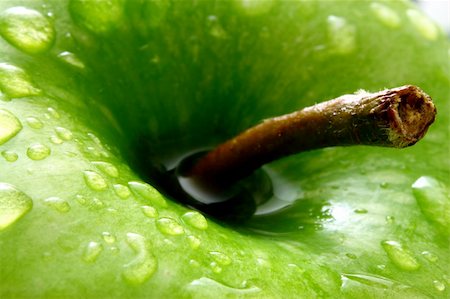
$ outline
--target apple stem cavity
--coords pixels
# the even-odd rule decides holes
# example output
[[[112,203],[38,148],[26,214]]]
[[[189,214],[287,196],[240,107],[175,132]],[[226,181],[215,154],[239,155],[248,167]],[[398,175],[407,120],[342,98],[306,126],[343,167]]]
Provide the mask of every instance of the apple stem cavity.
[[[430,97],[419,88],[411,85],[407,85],[374,93],[362,91],[346,95],[302,109],[292,113],[268,119],[218,146],[197,160],[194,164],[184,175],[195,181],[196,184],[219,190],[232,185],[246,177],[262,166],[275,160],[301,152],[315,149],[336,146],[365,145],[402,148],[413,145],[424,136],[429,126],[433,123],[436,113],[436,109]]]

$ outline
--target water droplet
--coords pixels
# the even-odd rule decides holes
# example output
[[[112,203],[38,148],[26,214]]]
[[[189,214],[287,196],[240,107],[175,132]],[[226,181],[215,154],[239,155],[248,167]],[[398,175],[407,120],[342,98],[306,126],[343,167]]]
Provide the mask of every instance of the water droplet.
[[[27,73],[22,69],[12,65],[5,63],[0,63],[0,88],[8,97],[13,98],[19,98],[31,96],[38,95],[41,91],[32,84],[30,79]]]
[[[206,230],[208,226],[207,220],[206,219],[203,215],[198,212],[194,211],[193,211],[185,213],[181,216],[182,220],[187,224],[195,228],[202,230]]]
[[[85,28],[93,33],[100,34],[106,33],[117,27],[120,24],[123,17],[123,1],[119,0],[86,1],[84,0],[71,0],[69,8],[72,17],[78,25]]]
[[[98,191],[102,191],[107,189],[108,185],[106,181],[101,175],[96,172],[87,170],[83,172],[84,176],[84,179],[87,185],[93,190]]]
[[[102,236],[103,239],[106,243],[111,244],[115,243],[116,239],[116,237],[112,234],[109,232],[104,232],[103,231]]]
[[[148,206],[142,206],[142,211],[144,215],[150,218],[154,218],[158,217],[158,213],[156,209],[154,207]]]
[[[222,39],[227,38],[227,34],[226,32],[221,25],[216,16],[212,15],[208,17],[208,21],[209,33],[210,35],[218,39]]]
[[[265,296],[255,296],[254,294],[261,292],[261,289],[256,286],[248,286],[247,282],[242,283],[239,287],[229,286],[217,281],[207,277],[202,277],[191,282],[186,288],[189,293],[195,298],[210,298],[211,296],[210,290],[216,290],[222,294],[224,298],[243,298],[247,297],[252,298],[262,298]]]
[[[27,150],[27,155],[30,159],[35,160],[42,160],[48,157],[51,153],[51,152],[50,148],[44,145],[39,143],[34,143],[36,144],[32,144]]]
[[[446,232],[450,234],[450,201],[448,200],[450,196],[446,186],[441,182],[432,177],[422,176],[414,182],[412,186],[413,194],[422,212],[427,219],[441,228]]]
[[[435,280],[434,279],[433,284],[436,290],[440,291],[441,292],[445,291],[446,287],[443,282],[442,282],[438,280]]]
[[[83,255],[83,260],[88,263],[92,263],[96,261],[98,257],[103,250],[103,245],[97,242],[93,241],[92,241],[88,243],[84,250]]]
[[[189,262],[189,266],[190,265],[194,267],[199,267],[200,265],[201,264],[197,261],[193,259],[192,258]]]
[[[61,116],[60,115],[54,108],[50,107],[48,108],[47,109],[47,110],[49,114],[49,116],[55,119],[60,119]]]
[[[438,257],[434,254],[428,251],[423,251],[422,254],[428,261],[433,262],[433,263],[438,261]]]
[[[130,190],[127,186],[120,184],[115,184],[114,183],[113,188],[115,192],[121,199],[125,199],[129,197],[131,195],[131,191]]]
[[[0,145],[4,144],[18,134],[22,129],[22,125],[21,123],[16,116],[7,110],[3,109],[0,109]]]
[[[389,183],[387,182],[381,182],[380,185],[381,188],[385,189],[389,187]]]
[[[331,47],[334,52],[342,55],[351,53],[355,50],[356,46],[356,28],[352,25],[347,22],[347,20],[341,17],[331,15],[327,18],[328,28],[328,33]]]
[[[50,142],[54,143],[52,144],[56,144],[58,145],[63,143],[64,141],[58,137],[54,135],[53,135],[49,137]]]
[[[84,63],[73,53],[65,51],[66,52],[59,53],[57,57],[68,64],[72,66],[80,69],[84,69],[85,67]]]
[[[221,252],[215,251],[213,251],[209,253],[216,262],[220,265],[225,266],[231,264],[231,258],[225,254]]]
[[[386,215],[386,222],[389,224],[391,224],[395,222],[395,217],[393,216],[388,215],[387,217]]]
[[[28,117],[27,119],[26,117],[26,121],[28,125],[28,126],[34,129],[39,129],[43,128],[44,125],[42,121],[35,117]]]
[[[0,35],[11,44],[25,53],[34,54],[45,52],[52,46],[55,36],[55,31],[53,26],[49,20],[38,11],[22,7],[12,7],[0,14]]]
[[[375,2],[370,5],[370,7],[373,12],[379,21],[383,24],[391,28],[396,28],[400,26],[400,24],[401,20],[399,16],[394,10],[387,6],[383,4],[377,3]]]
[[[184,229],[175,219],[166,217],[162,217],[164,218],[159,218],[156,222],[157,227],[163,234],[176,236],[174,235],[180,235],[184,234]]]
[[[75,199],[79,204],[83,206],[87,204],[87,200],[85,196],[78,194],[75,197]]]
[[[399,243],[395,241],[383,241],[381,244],[383,248],[387,254],[390,260],[399,268],[406,271],[414,271],[419,269],[420,265],[416,259]]]
[[[253,16],[264,14],[270,11],[271,8],[275,1],[271,0],[235,0],[235,2],[237,6],[237,8],[245,14]]]
[[[406,13],[410,21],[418,32],[425,38],[432,41],[436,40],[438,36],[439,32],[437,26],[427,17],[423,14],[417,10],[413,9],[409,9]]]
[[[112,164],[107,162],[97,161],[92,162],[92,164],[96,166],[101,172],[109,176],[114,178],[118,178],[119,176],[119,172],[117,168]]]
[[[222,268],[216,263],[218,262],[211,262],[210,265],[211,268],[214,273],[218,274],[222,272]]]
[[[120,251],[120,249],[119,248],[115,246],[110,246],[112,247],[109,247],[110,252],[115,255],[117,255]]]
[[[0,183],[0,231],[5,229],[17,221],[31,210],[33,203],[30,197],[10,184]]]
[[[68,202],[58,197],[51,197],[44,200],[44,204],[52,208],[61,213],[65,213],[69,212],[71,208]]]
[[[355,209],[354,212],[358,214],[364,214],[368,213],[367,209],[361,208],[357,208],[359,209]]]
[[[148,184],[140,182],[135,182],[133,181],[128,183],[129,186],[134,193],[139,196],[149,201],[156,206],[164,207],[168,206],[165,200],[161,194],[153,187]]]
[[[191,248],[193,249],[197,249],[201,245],[201,241],[200,239],[196,237],[191,235],[192,236],[188,236],[188,242]]]
[[[105,203],[99,199],[95,197],[93,197],[88,204],[90,208],[91,208],[95,210],[99,210],[105,207]]]
[[[2,155],[7,162],[13,162],[17,161],[18,157],[18,154],[14,152],[9,150],[2,151]]]
[[[73,133],[69,130],[65,128],[61,127],[57,127],[56,126],[55,131],[58,137],[65,141],[68,141],[72,140],[73,136]]]
[[[138,234],[132,233],[127,233],[127,242],[136,254],[136,257],[129,263],[124,266],[124,270],[122,274],[124,280],[131,284],[141,284],[148,280],[155,272],[157,268],[157,261],[155,257],[150,253],[146,239],[142,236]]]

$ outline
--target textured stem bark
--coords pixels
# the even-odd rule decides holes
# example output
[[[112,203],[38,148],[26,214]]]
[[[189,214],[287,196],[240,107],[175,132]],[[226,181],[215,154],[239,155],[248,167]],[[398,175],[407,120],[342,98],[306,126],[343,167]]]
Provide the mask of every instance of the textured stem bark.
[[[222,144],[198,160],[186,175],[205,185],[223,187],[228,186],[244,178],[263,165],[281,158],[304,151],[332,146],[369,145],[402,148],[412,145],[422,138],[435,119],[436,109],[429,96],[416,86],[407,85],[374,93],[360,92],[349,95],[344,95],[335,99],[317,104],[293,113],[266,120]]]

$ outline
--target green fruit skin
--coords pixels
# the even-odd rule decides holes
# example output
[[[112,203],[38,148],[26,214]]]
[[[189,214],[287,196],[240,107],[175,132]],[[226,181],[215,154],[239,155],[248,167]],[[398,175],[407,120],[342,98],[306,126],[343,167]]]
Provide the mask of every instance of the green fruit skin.
[[[0,145],[0,183],[7,183],[32,199],[32,208],[0,231],[0,298],[248,298],[449,298],[449,220],[445,217],[449,199],[449,44],[446,36],[408,2],[324,1],[119,1],[30,1],[8,0],[0,2],[0,62],[19,67],[27,74],[18,83],[0,71],[0,108],[12,113],[23,125],[19,132]],[[405,84],[416,84],[432,96],[439,112],[425,139],[409,149],[399,150],[362,147],[325,149],[301,154],[267,166],[268,171],[275,174],[287,197],[297,199],[290,209],[253,220],[238,228],[200,217],[185,216],[191,209],[166,198],[147,186],[128,182],[142,181],[134,168],[147,155],[161,159],[166,155],[214,144],[267,117],[283,113],[360,89],[373,91]],[[16,20],[4,12],[13,7],[24,7],[39,13],[48,38],[29,43],[8,35]],[[41,159],[32,159],[26,149],[39,142],[51,150]],[[420,177],[432,177],[430,188],[415,183]],[[40,119],[43,127],[30,120],[30,116]],[[143,142],[148,153],[136,150]],[[18,159],[10,158],[13,151]]]

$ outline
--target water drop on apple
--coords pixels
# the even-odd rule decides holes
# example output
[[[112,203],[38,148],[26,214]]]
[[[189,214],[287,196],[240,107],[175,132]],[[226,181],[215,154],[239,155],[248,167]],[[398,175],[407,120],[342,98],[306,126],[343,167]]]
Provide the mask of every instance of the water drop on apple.
[[[187,224],[195,228],[202,230],[206,230],[208,226],[207,220],[206,219],[203,215],[198,212],[194,211],[190,212],[187,212],[181,216],[182,220]]]
[[[119,176],[119,172],[117,168],[112,164],[108,162],[99,161],[95,161],[91,163],[96,166],[101,172],[113,178],[118,178]]]
[[[439,35],[439,31],[435,24],[427,17],[422,13],[415,9],[409,9],[406,13],[410,21],[417,31],[421,36],[428,40],[433,41],[437,39]]]
[[[55,38],[55,29],[49,19],[39,12],[35,10],[23,7],[11,7],[0,14],[0,35],[12,45],[17,48],[26,53],[33,54],[42,53],[48,50],[52,45]]]
[[[128,183],[128,184],[133,193],[134,193],[138,196],[139,196],[145,200],[148,200],[149,202],[161,207],[166,207],[167,205],[166,201],[165,200],[161,194],[153,187],[146,183],[134,181],[132,181]]]
[[[73,136],[73,133],[69,130],[63,127],[57,127],[56,126],[55,131],[58,137],[65,141],[69,141],[72,140]]]
[[[21,98],[25,97],[34,96],[40,94],[41,90],[35,87],[32,83],[30,78],[26,72],[22,69],[13,65],[5,63],[0,63],[0,89],[4,94],[10,98]]]
[[[146,206],[142,206],[141,208],[144,215],[150,218],[154,218],[158,217],[158,213],[156,209],[153,207],[145,205]]]
[[[82,257],[84,261],[88,263],[92,263],[96,261],[100,254],[103,250],[103,245],[97,242],[93,241],[90,241],[86,246],[84,250],[83,255]]]
[[[109,244],[111,244],[115,243],[116,239],[116,238],[112,233],[108,232],[102,232],[102,237],[105,242]]]
[[[372,3],[371,3],[370,7],[375,16],[380,22],[388,27],[392,28],[396,28],[400,26],[401,20],[398,14],[392,9],[388,6],[387,5],[376,2]]]
[[[58,145],[63,143],[64,141],[60,138],[57,136],[53,135],[49,137],[50,142],[54,143],[52,144],[56,144]]]
[[[6,229],[17,221],[25,215],[30,211],[33,205],[32,199],[26,194],[15,187],[9,184],[5,183],[0,183],[0,231]]]
[[[438,257],[434,254],[428,251],[424,251],[421,253],[423,257],[424,257],[429,261],[433,263],[437,262],[438,261]]]
[[[0,109],[0,145],[4,144],[18,134],[22,129],[22,125],[18,118],[13,114],[9,111],[4,109]]]
[[[2,151],[1,154],[7,162],[14,162],[18,160],[18,154],[16,152],[9,150],[4,150],[6,151]]]
[[[131,195],[131,191],[130,190],[127,186],[120,184],[114,184],[113,187],[115,193],[122,199],[126,199]]]
[[[28,117],[27,119],[26,117],[26,122],[28,125],[30,127],[34,129],[39,129],[43,128],[44,125],[42,121],[39,119],[35,117]]]
[[[332,15],[327,18],[328,28],[328,33],[330,46],[332,51],[338,54],[349,54],[353,52],[356,48],[356,28],[352,25],[345,19],[341,17]]]
[[[159,218],[156,222],[156,225],[159,231],[163,233],[163,234],[175,236],[176,235],[180,235],[184,234],[184,229],[175,219],[167,217],[161,217],[163,218]]]
[[[57,57],[66,63],[72,66],[80,69],[84,69],[85,68],[85,64],[73,53],[72,52],[64,51],[57,55]]]
[[[88,187],[95,191],[102,191],[107,189],[108,185],[106,181],[101,175],[96,172],[87,170],[88,171],[84,171],[84,178],[86,183]]]
[[[44,204],[48,206],[61,213],[66,213],[70,211],[71,207],[69,203],[65,200],[58,197],[49,197],[51,198],[47,198],[44,200]]]
[[[157,268],[157,261],[153,254],[150,252],[147,241],[143,236],[135,233],[127,233],[127,238],[126,240],[128,244],[137,255],[128,263],[124,266],[124,270],[122,274],[123,279],[128,283],[136,285],[141,284],[150,279],[155,272]]]
[[[441,292],[445,291],[446,287],[444,283],[439,280],[434,280],[433,283],[434,286],[437,291]]]
[[[390,241],[383,241],[381,244],[387,255],[394,265],[403,270],[408,271],[415,271],[419,269],[420,265],[416,258],[399,243],[398,242],[389,240]]]
[[[215,251],[213,251],[209,253],[214,260],[216,262],[220,265],[222,266],[226,266],[230,264],[231,264],[232,261],[230,257],[227,255],[221,252]]]
[[[428,220],[436,225],[444,231],[450,234],[450,201],[448,200],[450,197],[449,192],[444,184],[435,178],[428,176],[422,176],[413,183],[412,188],[413,194],[422,212]]]
[[[192,249],[198,249],[201,244],[201,240],[197,237],[190,235],[192,236],[188,236],[187,239],[189,244]]]
[[[51,152],[50,148],[45,145],[39,143],[35,143],[28,147],[27,152],[27,156],[31,159],[37,161],[45,159],[51,154]]]

